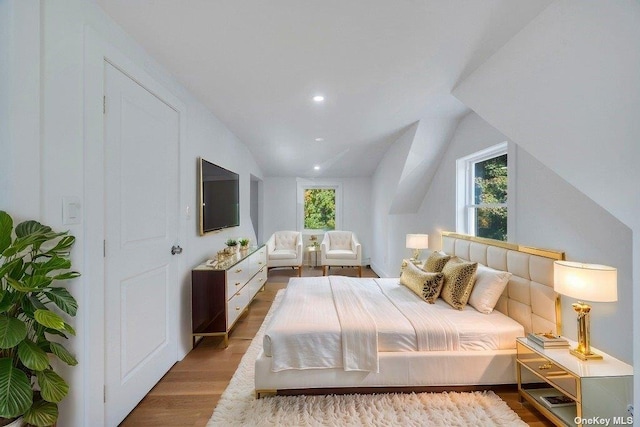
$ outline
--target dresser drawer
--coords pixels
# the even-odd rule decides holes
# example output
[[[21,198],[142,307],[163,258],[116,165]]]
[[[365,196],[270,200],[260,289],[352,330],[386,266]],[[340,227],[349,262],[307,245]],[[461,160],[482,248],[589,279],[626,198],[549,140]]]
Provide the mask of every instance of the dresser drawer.
[[[249,292],[248,287],[242,289],[237,293],[233,295],[231,299],[227,303],[227,328],[229,329],[234,323],[247,306],[251,298]]]
[[[250,259],[246,259],[241,262],[237,264],[227,271],[226,286],[227,284],[227,300],[231,299],[236,292],[237,292],[245,285],[249,278],[250,270]]]
[[[520,363],[540,378],[546,381],[555,387],[563,391],[574,399],[578,399],[578,383],[579,379],[563,368],[542,355],[537,353],[518,342],[517,345],[517,360]]]

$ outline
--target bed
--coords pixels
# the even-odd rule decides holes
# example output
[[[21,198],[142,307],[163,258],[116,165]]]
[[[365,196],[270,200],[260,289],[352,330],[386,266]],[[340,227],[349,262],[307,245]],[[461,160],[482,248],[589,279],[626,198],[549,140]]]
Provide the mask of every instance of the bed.
[[[429,305],[399,283],[399,278],[359,279],[336,276],[292,279],[266,328],[262,350],[255,362],[255,385],[257,397],[273,394],[328,393],[440,390],[516,383],[515,354],[515,338],[531,331],[561,333],[559,299],[553,289],[553,260],[564,259],[564,252],[539,249],[447,232],[442,233],[442,252],[512,274],[491,315],[479,312],[469,306],[457,311],[440,299]]]

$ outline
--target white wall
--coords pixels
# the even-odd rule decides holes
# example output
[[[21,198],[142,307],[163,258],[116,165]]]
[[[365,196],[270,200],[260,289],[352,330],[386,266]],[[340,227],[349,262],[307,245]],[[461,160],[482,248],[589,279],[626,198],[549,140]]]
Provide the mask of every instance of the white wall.
[[[36,217],[40,214],[40,201],[39,197],[41,181],[40,168],[40,69],[40,8],[38,0],[1,0],[0,5],[0,145],[1,149],[0,162],[0,209],[7,209],[11,207],[14,220]],[[20,157],[20,164],[12,160]]]
[[[80,0],[41,2],[37,0],[0,0],[2,34],[10,37],[0,39],[0,57],[11,60],[2,66],[0,123],[12,125],[1,132],[3,153],[0,171],[1,192],[0,207],[19,219],[35,218],[57,229],[68,229],[78,238],[72,254],[73,266],[84,275],[70,284],[70,290],[80,304],[78,316],[71,321],[79,334],[68,342],[68,348],[78,357],[79,365],[73,368],[63,367],[63,375],[72,387],[70,393],[60,406],[59,426],[103,425],[102,400],[104,343],[88,332],[100,327],[101,310],[89,310],[92,301],[100,301],[102,284],[89,280],[103,269],[101,254],[94,250],[96,243],[86,236],[101,236],[101,212],[96,213],[84,195],[100,195],[102,188],[87,188],[84,175],[100,164],[86,164],[89,144],[101,144],[102,112],[90,106],[101,105],[101,93],[93,100],[84,97],[95,88],[87,86],[86,55],[98,55],[98,44],[107,45],[137,71],[155,82],[179,101],[184,132],[179,160],[180,174],[180,243],[185,250],[180,262],[179,305],[180,340],[178,357],[182,357],[190,347],[190,271],[193,266],[222,248],[225,238],[245,236],[255,239],[249,216],[250,174],[262,178],[262,173],[248,151],[232,133],[91,2]],[[198,155],[240,174],[241,226],[203,237],[197,235],[196,192],[196,159]],[[83,203],[83,224],[70,226],[62,226],[61,199],[66,196],[78,197]],[[96,77],[92,80],[101,81],[99,64]],[[92,34],[101,42],[92,44]]]
[[[515,144],[510,143],[510,155],[516,159],[515,173],[516,193],[515,216],[516,230],[509,230],[513,241],[521,244],[565,251],[567,259],[613,265],[619,269],[619,299],[617,303],[593,304],[592,325],[592,344],[628,362],[632,360],[631,309],[631,232],[626,226]],[[430,235],[430,249],[440,249],[439,232],[443,230],[455,231],[456,159],[507,140],[505,136],[489,125],[473,112],[461,119],[417,215],[385,215],[383,211],[374,210],[374,224],[387,223],[388,234],[375,233],[374,247],[382,247],[383,238],[387,238],[389,265],[386,270],[391,277],[395,275],[403,257],[409,256],[409,252],[404,246],[405,234],[414,228]],[[563,298],[563,316],[566,336],[576,338],[575,317],[569,299]],[[399,147],[392,147],[375,174],[394,170],[393,164],[403,160],[395,155],[406,143],[398,141]],[[385,189],[375,187],[386,184],[384,180],[374,180],[373,194],[384,193]],[[375,257],[373,266],[383,262]]]
[[[342,229],[352,231],[356,234],[362,245],[363,257],[363,264],[369,258],[372,250],[371,225],[371,181],[369,177],[355,178],[318,179],[313,181],[320,185],[324,182],[341,183],[343,195],[342,206]],[[264,220],[263,235],[265,242],[273,232],[280,230],[298,230],[297,205],[297,179],[293,177],[266,177],[263,184],[264,198]]]
[[[388,150],[378,166],[372,178],[371,200],[372,206],[372,233],[373,245],[371,255],[371,266],[376,273],[384,278],[394,276],[398,265],[392,259],[399,251],[398,247],[399,235],[392,232],[398,219],[397,215],[390,215],[393,199],[401,179],[402,172],[415,135],[418,122],[406,130]],[[416,228],[409,233],[421,233],[424,229]]]
[[[640,202],[637,185],[640,180],[640,90],[640,3],[633,0],[604,1],[558,0],[549,6],[499,51],[477,69],[454,90],[454,95],[486,120],[544,164],[627,225],[635,236],[633,240],[633,310],[625,310],[626,300],[618,302],[626,317],[634,320],[609,331],[612,337],[640,322]],[[640,340],[635,339],[633,354],[634,366],[640,366]],[[640,399],[640,377],[635,375],[634,392],[636,408]]]

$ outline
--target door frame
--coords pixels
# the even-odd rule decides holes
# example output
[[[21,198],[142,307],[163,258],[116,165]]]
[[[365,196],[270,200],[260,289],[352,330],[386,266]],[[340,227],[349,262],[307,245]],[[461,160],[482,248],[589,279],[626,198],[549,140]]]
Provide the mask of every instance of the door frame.
[[[186,125],[186,105],[168,89],[173,83],[168,76],[153,76],[128,56],[107,41],[93,28],[85,25],[84,38],[84,135],[83,139],[84,159],[84,223],[83,272],[84,282],[91,288],[84,291],[81,306],[85,313],[83,325],[84,332],[83,348],[84,360],[80,364],[85,391],[83,405],[84,425],[105,425],[105,320],[104,299],[105,283],[103,245],[105,227],[104,212],[105,208],[104,197],[104,122],[103,107],[105,62],[109,63],[165,102],[179,114],[178,204],[178,240],[186,247],[186,226],[182,207],[188,205],[185,201],[186,168],[181,165],[185,157]],[[177,282],[169,300],[176,305],[173,309],[177,344],[176,360],[182,359],[186,353],[182,345],[184,330],[182,324],[179,304],[187,254],[186,248],[177,263]],[[168,85],[160,84],[159,79],[167,79]],[[142,61],[148,60],[148,56],[141,54]]]

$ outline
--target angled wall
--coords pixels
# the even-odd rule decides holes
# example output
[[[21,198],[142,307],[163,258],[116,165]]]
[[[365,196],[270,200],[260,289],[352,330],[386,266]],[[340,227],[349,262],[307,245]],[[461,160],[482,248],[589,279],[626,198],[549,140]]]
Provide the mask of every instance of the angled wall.
[[[640,3],[633,0],[622,0],[612,2],[564,0],[554,2],[500,50],[453,90],[454,95],[488,122],[530,153],[534,157],[627,225],[633,234],[633,309],[626,313],[636,326],[640,323],[640,202],[637,185],[640,180],[640,119]],[[633,364],[640,367],[640,341],[634,340]],[[640,379],[636,376],[634,386],[636,406],[640,395]],[[624,306],[624,300],[618,300],[618,306]],[[619,327],[630,328],[628,323]]]

